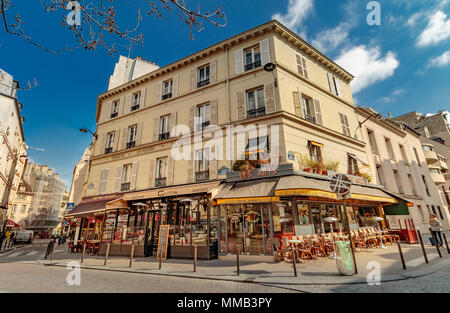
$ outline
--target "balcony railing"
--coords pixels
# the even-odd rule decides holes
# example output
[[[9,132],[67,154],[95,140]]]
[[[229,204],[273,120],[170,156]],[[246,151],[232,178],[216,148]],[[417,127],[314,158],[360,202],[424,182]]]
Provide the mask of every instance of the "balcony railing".
[[[126,191],[130,190],[130,183],[122,183],[121,187],[121,191]]]
[[[207,121],[196,125],[196,131],[204,130],[210,125],[210,121]]]
[[[108,147],[106,148],[105,149],[105,154],[107,154],[112,153],[113,149],[112,147]]]
[[[258,108],[260,109],[250,110],[247,113],[247,118],[253,118],[261,116],[264,116],[266,113],[266,109],[264,108]]]
[[[258,61],[250,64],[246,64],[245,66],[245,70],[248,71],[256,68],[261,67],[261,61]]]
[[[133,141],[132,142],[128,142],[126,146],[127,149],[135,147],[135,143],[137,142]]]
[[[155,181],[155,187],[161,187],[166,186],[167,179],[165,178],[167,177],[159,177],[161,178],[156,178]]]
[[[305,115],[305,119],[308,121],[313,122],[311,123],[315,123],[315,118],[311,115]]]
[[[138,103],[137,105],[133,105],[131,108],[131,111],[134,111],[140,108],[138,107],[140,106]]]
[[[114,118],[118,116],[118,112],[114,112],[113,114],[112,112],[110,118]]]
[[[203,87],[204,86],[209,85],[210,81],[209,79],[206,79],[197,83],[197,88]]]
[[[159,134],[159,141],[165,140],[169,139],[170,135],[170,133],[168,132],[164,133]]]
[[[209,170],[205,170],[207,171],[200,171],[195,173],[196,177],[196,181],[202,181],[209,180]]]
[[[162,95],[162,100],[164,100],[168,99],[172,97],[172,93],[170,92],[171,93],[167,93]]]

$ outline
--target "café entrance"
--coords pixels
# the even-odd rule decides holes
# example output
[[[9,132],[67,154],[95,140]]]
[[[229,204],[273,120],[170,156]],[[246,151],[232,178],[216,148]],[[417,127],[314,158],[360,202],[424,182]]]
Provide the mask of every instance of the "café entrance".
[[[156,255],[157,248],[158,244],[159,228],[161,224],[161,210],[149,210],[147,217],[148,217],[147,224],[148,225],[146,233],[146,237],[145,256],[147,257],[151,256]]]

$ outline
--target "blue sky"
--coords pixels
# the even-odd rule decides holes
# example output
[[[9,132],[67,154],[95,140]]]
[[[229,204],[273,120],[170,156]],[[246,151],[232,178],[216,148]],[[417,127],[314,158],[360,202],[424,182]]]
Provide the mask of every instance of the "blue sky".
[[[207,9],[222,6],[227,16],[228,24],[224,29],[205,24],[204,31],[194,33],[194,40],[190,40],[187,28],[173,15],[166,15],[162,20],[152,16],[145,16],[138,29],[145,35],[145,46],[134,46],[131,51],[131,57],[141,56],[163,66],[231,36],[276,18],[303,37],[357,77],[352,85],[355,100],[358,105],[369,106],[384,114],[391,112],[396,115],[415,110],[424,113],[450,109],[450,0],[389,0],[379,1],[381,8],[381,26],[370,26],[366,23],[369,12],[366,7],[369,1],[289,0],[270,1],[266,0],[204,0],[190,1],[186,4]],[[0,67],[10,73],[24,86],[36,77],[38,86],[28,91],[20,91],[19,97],[24,106],[23,113],[26,119],[24,127],[31,160],[54,168],[70,186],[73,167],[91,140],[90,135],[80,133],[78,129],[85,126],[95,131],[96,97],[106,90],[109,76],[113,71],[118,55],[110,56],[102,47],[95,51],[73,50],[57,55],[43,51],[19,38],[7,35],[0,26]],[[50,48],[56,49],[76,45],[73,36],[67,29],[59,25],[61,18],[66,12],[46,13],[38,0],[30,0],[23,4],[16,0],[16,7],[11,12],[19,11],[26,23],[24,29],[37,41]],[[123,27],[133,28],[137,17],[138,1],[128,0],[116,1],[119,9],[118,17]],[[129,42],[113,37],[108,37],[109,42],[114,41],[120,54],[129,55]]]

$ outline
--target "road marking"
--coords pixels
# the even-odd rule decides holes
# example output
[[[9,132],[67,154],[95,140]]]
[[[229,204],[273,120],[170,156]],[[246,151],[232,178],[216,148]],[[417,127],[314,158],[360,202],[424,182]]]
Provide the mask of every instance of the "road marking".
[[[21,253],[21,251],[17,252],[11,254],[5,257],[9,258],[19,256]]]
[[[415,267],[417,266],[425,263],[425,261],[424,257],[421,257],[414,259],[406,263],[406,265],[411,267]],[[432,253],[427,255],[429,261],[430,261],[438,257],[438,254],[434,253]]]
[[[34,255],[39,254],[39,251],[32,251],[24,255],[26,256],[30,256]]]

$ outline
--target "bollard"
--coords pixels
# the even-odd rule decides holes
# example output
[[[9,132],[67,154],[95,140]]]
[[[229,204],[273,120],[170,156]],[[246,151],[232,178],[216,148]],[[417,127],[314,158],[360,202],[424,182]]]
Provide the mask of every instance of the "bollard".
[[[106,266],[106,263],[107,265],[110,249],[110,242],[109,244],[108,242],[106,251],[105,255],[104,266]]]
[[[237,245],[237,255],[236,253],[237,257],[237,276],[241,275],[240,274],[240,258],[239,260],[240,256],[240,245]]]
[[[51,261],[53,261],[54,257],[55,246],[54,244],[52,249],[51,256]]]
[[[432,238],[436,247],[439,257],[442,258],[442,255],[439,247],[439,243],[437,239],[438,239],[435,233],[433,232],[432,231],[430,227],[430,232],[432,236]]]
[[[429,262],[426,252],[423,242],[422,236],[420,230],[417,230],[418,236],[421,246],[424,257],[426,263],[430,263]]]
[[[197,245],[194,245],[194,272],[196,272],[197,266],[197,256],[198,254]]]
[[[399,241],[397,241],[398,248],[401,259],[402,265],[404,270],[406,270],[406,266],[404,258],[402,251],[401,246]]]
[[[83,263],[84,259],[84,256],[86,247],[86,243],[83,243],[82,250],[81,258],[81,262],[79,263]]]
[[[446,246],[448,254],[450,254],[450,250],[446,235],[445,233],[442,233]]]
[[[296,257],[295,248],[293,247],[291,248],[292,252],[291,250],[292,255],[293,265],[294,272],[294,276],[297,277],[296,261]]]
[[[159,270],[161,270],[162,266],[162,254],[160,251],[159,256]]]
[[[130,260],[129,265],[130,269],[133,265],[134,247],[135,249],[134,244],[132,244],[131,249]]]

